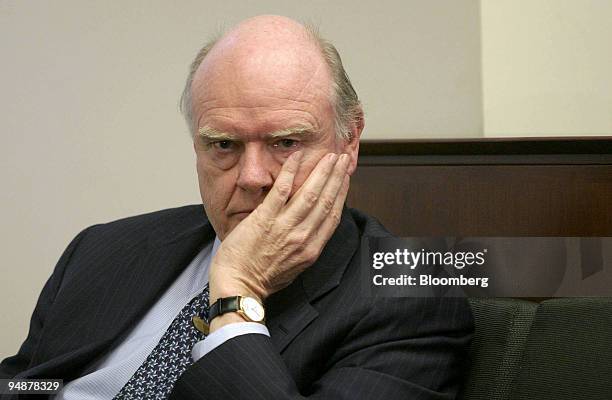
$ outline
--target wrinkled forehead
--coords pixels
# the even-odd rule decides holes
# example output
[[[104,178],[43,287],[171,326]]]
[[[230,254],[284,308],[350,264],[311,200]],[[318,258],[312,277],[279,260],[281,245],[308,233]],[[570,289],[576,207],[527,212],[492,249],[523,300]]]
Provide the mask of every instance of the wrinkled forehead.
[[[282,99],[300,102],[331,102],[333,96],[330,71],[316,43],[310,38],[303,35],[286,37],[267,34],[248,37],[241,35],[223,38],[213,47],[196,72],[191,90],[194,101],[201,104],[210,101],[239,102],[264,101],[267,96],[271,101]]]

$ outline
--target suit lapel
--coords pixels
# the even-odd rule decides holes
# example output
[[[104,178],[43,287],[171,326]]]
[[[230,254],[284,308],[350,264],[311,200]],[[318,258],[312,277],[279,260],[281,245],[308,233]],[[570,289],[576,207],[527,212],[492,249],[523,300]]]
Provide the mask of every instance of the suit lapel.
[[[313,320],[319,315],[313,304],[316,300],[334,288],[338,286],[349,262],[357,249],[359,242],[359,232],[354,220],[347,208],[345,206],[339,225],[322,252],[318,260],[298,277],[293,283],[286,288],[272,295],[266,302],[266,308],[268,315],[267,325],[273,342],[278,351],[282,352],[293,339]]]
[[[71,379],[80,375],[88,362],[100,355],[104,354],[121,340],[155,303],[174,281],[206,243],[214,239],[214,231],[207,220],[201,216],[179,231],[174,225],[171,232],[154,232],[132,249],[133,256],[129,258],[123,257],[116,260],[105,260],[105,269],[88,268],[83,272],[91,276],[73,280],[71,287],[65,287],[65,293],[75,293],[75,295],[61,299],[59,304],[53,305],[57,312],[50,316],[51,320],[46,324],[50,329],[44,332],[41,342],[50,344],[44,347],[48,350],[39,357],[47,361],[26,372],[28,376],[42,376],[50,374]],[[83,283],[83,278],[92,283],[84,290],[79,288]]]
[[[266,300],[265,305],[267,316],[267,320],[266,324],[269,330],[272,341],[279,352],[282,352],[298,333],[302,331],[308,324],[318,316],[316,309],[310,304],[302,286],[302,283],[299,278],[286,288],[272,295]]]

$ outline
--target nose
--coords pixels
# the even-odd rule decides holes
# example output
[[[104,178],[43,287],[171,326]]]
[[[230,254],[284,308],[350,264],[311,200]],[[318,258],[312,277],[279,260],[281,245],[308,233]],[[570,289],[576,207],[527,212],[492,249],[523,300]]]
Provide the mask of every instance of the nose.
[[[274,182],[273,171],[273,162],[272,158],[265,150],[253,143],[246,145],[239,164],[240,169],[237,182],[237,186],[246,191],[254,193],[262,192],[267,193],[271,188]]]

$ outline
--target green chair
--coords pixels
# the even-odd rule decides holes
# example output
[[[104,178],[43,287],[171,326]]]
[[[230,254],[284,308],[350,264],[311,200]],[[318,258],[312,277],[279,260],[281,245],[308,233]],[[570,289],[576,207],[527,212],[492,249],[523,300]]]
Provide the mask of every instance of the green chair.
[[[464,400],[607,400],[612,399],[612,298],[561,298],[548,300],[538,303],[515,299],[470,299],[475,319],[476,331],[470,350],[471,366],[460,398]]]
[[[485,299],[475,298],[470,300],[475,321],[475,332],[470,351],[470,367],[467,380],[460,398],[467,400],[509,400],[515,378],[518,373],[523,351],[537,307],[537,303],[522,300],[504,299]]]

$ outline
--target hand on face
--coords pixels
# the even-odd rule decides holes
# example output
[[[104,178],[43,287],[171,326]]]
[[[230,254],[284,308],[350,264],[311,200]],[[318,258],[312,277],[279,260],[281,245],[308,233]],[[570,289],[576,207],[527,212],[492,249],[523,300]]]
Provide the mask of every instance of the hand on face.
[[[241,294],[253,296],[263,300],[271,294],[289,285],[298,275],[315,262],[339,223],[349,184],[348,168],[350,157],[346,154],[339,156],[333,153],[324,155],[302,186],[289,198],[301,158],[301,152],[295,152],[287,159],[271,190],[263,201],[251,214],[238,224],[223,241],[212,262],[210,273],[210,299],[211,305],[217,298]]]

